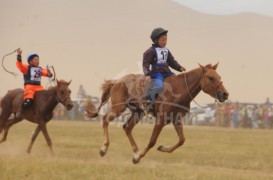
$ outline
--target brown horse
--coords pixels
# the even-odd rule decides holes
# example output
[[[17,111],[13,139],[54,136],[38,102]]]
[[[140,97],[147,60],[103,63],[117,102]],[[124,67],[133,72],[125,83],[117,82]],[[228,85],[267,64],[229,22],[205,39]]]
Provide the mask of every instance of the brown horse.
[[[224,86],[220,76],[218,75],[216,71],[218,63],[213,66],[209,64],[205,66],[200,65],[200,67],[186,73],[182,73],[178,75],[167,77],[164,82],[170,86],[172,92],[165,90],[166,86],[164,84],[164,91],[156,98],[156,103],[150,112],[154,115],[156,119],[153,131],[148,145],[144,150],[140,151],[132,135],[132,131],[135,125],[141,120],[144,115],[143,110],[139,104],[144,96],[145,88],[149,81],[147,78],[142,75],[137,75],[129,74],[118,80],[107,80],[102,86],[103,93],[101,99],[101,104],[97,111],[92,103],[89,100],[86,105],[86,112],[88,117],[96,117],[102,105],[104,105],[111,97],[111,103],[112,105],[109,113],[102,117],[105,140],[104,144],[100,150],[100,155],[104,156],[108,149],[110,143],[109,139],[108,128],[109,122],[122,114],[127,107],[132,111],[132,115],[123,126],[124,129],[133,149],[133,163],[138,163],[143,156],[154,146],[161,131],[164,126],[169,123],[172,122],[179,138],[178,142],[173,146],[159,146],[158,150],[162,152],[167,152],[171,153],[185,142],[185,138],[183,132],[183,128],[182,119],[188,111],[190,107],[190,102],[198,95],[201,90],[221,102],[223,102],[228,99],[228,93]]]
[[[72,81],[68,82],[63,80],[57,81],[57,85],[48,89],[49,90],[38,91],[35,95],[34,101],[32,107],[26,110],[22,110],[23,97],[24,89],[15,89],[10,91],[3,97],[1,101],[1,105],[2,111],[0,117],[0,132],[4,129],[4,134],[0,143],[6,141],[9,129],[11,126],[25,119],[31,122],[38,124],[38,125],[33,135],[27,151],[30,154],[32,146],[40,131],[42,132],[46,140],[52,154],[53,154],[52,143],[47,130],[46,124],[52,119],[53,115],[53,111],[57,104],[61,103],[65,106],[67,110],[71,110],[73,106],[70,96],[71,92],[68,87]],[[9,119],[12,114],[14,115],[13,118]]]

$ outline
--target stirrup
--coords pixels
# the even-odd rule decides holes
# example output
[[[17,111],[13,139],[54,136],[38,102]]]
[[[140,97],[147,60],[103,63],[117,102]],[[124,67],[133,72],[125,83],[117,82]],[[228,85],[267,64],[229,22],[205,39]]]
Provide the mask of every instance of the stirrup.
[[[148,117],[148,113],[146,109],[142,103],[140,106],[141,111],[142,109],[146,117],[147,115]]]
[[[152,109],[152,105],[154,105],[151,103],[154,103],[150,100],[146,100],[146,102],[141,104],[140,108],[144,111],[145,116],[147,116],[148,118],[149,114],[149,110]]]
[[[25,110],[30,108],[33,104],[33,99],[25,99],[22,105],[22,110]]]

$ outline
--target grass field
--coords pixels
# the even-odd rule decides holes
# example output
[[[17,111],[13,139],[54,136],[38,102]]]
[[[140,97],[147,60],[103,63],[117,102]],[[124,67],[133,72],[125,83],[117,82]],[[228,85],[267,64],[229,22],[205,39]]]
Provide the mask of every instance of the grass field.
[[[228,129],[211,127],[199,127],[187,126],[184,128],[186,139],[185,145],[171,154],[158,152],[156,149],[158,145],[172,145],[177,142],[177,136],[172,126],[166,126],[161,134],[155,147],[141,160],[140,164],[135,165],[131,162],[132,156],[131,147],[122,127],[116,124],[109,125],[111,141],[108,153],[105,157],[101,158],[98,153],[103,141],[102,130],[100,123],[91,122],[53,121],[48,124],[48,129],[52,139],[55,156],[52,157],[42,134],[38,136],[31,155],[27,155],[26,150],[36,125],[28,122],[24,121],[11,128],[10,133],[6,142],[0,145],[0,180],[8,180],[35,179],[40,180],[57,179],[55,180],[70,179],[140,179],[144,180],[149,179],[206,179],[211,180],[216,179],[223,180],[228,179],[233,180],[244,179],[248,180],[255,179],[273,179],[273,130]],[[134,135],[138,144],[141,149],[145,147],[150,137],[153,125],[141,124],[134,129]]]

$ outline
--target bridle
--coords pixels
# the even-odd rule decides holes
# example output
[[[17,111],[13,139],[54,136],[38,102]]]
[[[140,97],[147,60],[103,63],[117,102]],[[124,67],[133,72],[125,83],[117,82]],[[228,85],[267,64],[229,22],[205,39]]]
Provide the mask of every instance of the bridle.
[[[64,104],[64,103],[67,99],[71,99],[70,98],[69,96],[65,96],[64,98],[59,97],[61,96],[56,95],[55,97],[58,103]]]
[[[217,89],[224,83],[221,81],[219,82],[215,88],[214,89],[211,85],[210,87],[206,80],[204,74],[203,70],[202,72],[202,78],[203,78],[207,88],[208,86],[210,89],[211,90],[214,92],[215,96],[214,100],[215,98],[215,100],[214,104],[218,103],[219,105],[220,103],[216,97],[217,97]],[[190,93],[187,81],[186,73],[182,73],[184,74],[184,80],[186,85],[187,91],[192,100],[193,101],[194,101],[197,106],[204,108],[206,108],[206,107],[201,105],[195,101],[191,93]]]

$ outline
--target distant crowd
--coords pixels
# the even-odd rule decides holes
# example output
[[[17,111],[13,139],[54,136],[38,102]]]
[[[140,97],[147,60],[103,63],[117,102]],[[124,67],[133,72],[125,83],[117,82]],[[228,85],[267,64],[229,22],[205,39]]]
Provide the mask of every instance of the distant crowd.
[[[273,124],[273,106],[268,99],[267,102],[262,104],[240,103],[239,102],[233,103],[225,103],[221,105],[217,104],[212,105],[208,105],[204,110],[204,120],[202,124],[207,125],[211,125],[236,128],[240,127],[247,128],[272,128]]]

